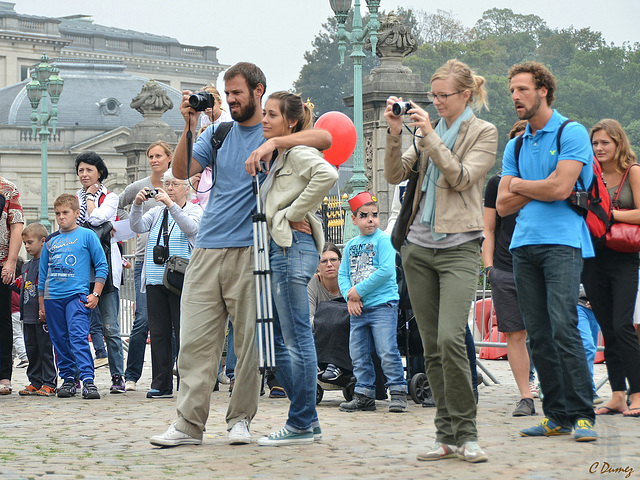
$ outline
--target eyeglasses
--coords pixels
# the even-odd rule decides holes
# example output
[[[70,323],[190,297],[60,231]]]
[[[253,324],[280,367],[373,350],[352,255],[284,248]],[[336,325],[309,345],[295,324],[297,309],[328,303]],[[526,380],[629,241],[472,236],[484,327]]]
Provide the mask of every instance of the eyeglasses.
[[[178,188],[182,186],[185,186],[186,184],[182,182],[164,182],[164,187],[167,188],[171,187],[175,189],[176,188]]]
[[[336,257],[334,258],[324,259],[320,260],[319,264],[325,265],[329,263],[333,264],[340,263],[340,259]]]
[[[370,212],[368,213],[362,212],[359,213],[359,218],[362,219],[366,219],[370,215],[374,218],[378,218],[378,216],[379,212]]]
[[[435,94],[432,92],[427,92],[427,101],[432,102],[437,98],[440,103],[446,103],[446,102],[449,97],[463,92],[465,90],[463,90],[448,94],[441,93]]]

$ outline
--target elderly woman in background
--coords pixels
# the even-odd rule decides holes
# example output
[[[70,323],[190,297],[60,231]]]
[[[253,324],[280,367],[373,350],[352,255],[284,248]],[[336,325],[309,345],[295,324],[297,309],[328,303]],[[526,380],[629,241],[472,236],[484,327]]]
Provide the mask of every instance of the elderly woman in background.
[[[79,200],[80,212],[77,223],[82,226],[87,224],[91,227],[98,227],[108,222],[116,221],[119,200],[116,194],[108,191],[106,187],[102,182],[108,177],[108,169],[102,158],[96,152],[87,152],[78,156],[75,161],[75,166],[82,188],[76,192],[76,196]],[[116,241],[111,239],[107,255],[110,273],[102,292],[98,307],[102,324],[102,329],[107,345],[108,359],[112,382],[110,393],[125,393],[123,348],[118,317],[119,311],[119,291],[122,275],[122,260],[121,253]]]
[[[131,207],[130,218],[131,229],[138,233],[149,233],[141,276],[141,282],[146,290],[148,318],[151,342],[152,370],[151,388],[147,393],[147,398],[171,398],[173,394],[173,363],[172,338],[175,331],[176,348],[179,352],[180,314],[180,296],[165,287],[163,281],[166,260],[171,256],[176,255],[189,259],[193,248],[203,212],[200,206],[188,201],[189,187],[187,180],[177,180],[168,170],[163,177],[163,188],[158,188],[153,200],[159,204],[143,214],[143,203],[151,201],[150,188],[145,188],[139,191]],[[158,259],[157,250],[164,251]],[[157,247],[168,247],[168,251]]]

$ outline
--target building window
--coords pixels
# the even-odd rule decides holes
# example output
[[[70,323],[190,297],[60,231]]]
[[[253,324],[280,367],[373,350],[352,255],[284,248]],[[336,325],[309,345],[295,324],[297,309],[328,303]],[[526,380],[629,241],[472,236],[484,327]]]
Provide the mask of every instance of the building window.
[[[21,66],[21,76],[20,80],[23,81],[29,78],[30,78],[30,70],[29,66]]]
[[[107,116],[108,115],[113,115],[117,116],[120,112],[120,108],[122,104],[114,97],[110,97],[108,98],[104,98],[100,100],[97,104],[100,108],[103,115]]]

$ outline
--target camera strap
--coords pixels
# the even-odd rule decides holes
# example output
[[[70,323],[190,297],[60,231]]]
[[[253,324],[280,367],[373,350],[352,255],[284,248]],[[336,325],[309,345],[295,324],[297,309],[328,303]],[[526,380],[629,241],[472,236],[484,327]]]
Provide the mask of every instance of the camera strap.
[[[168,230],[168,208],[164,209],[163,217],[160,229],[158,233],[157,241],[156,245],[160,245],[160,240],[161,236],[163,237],[164,245],[167,249],[167,254],[168,256],[169,238],[170,233]]]
[[[211,145],[212,149],[211,154],[212,185],[206,190],[201,191],[193,187],[191,183],[190,176],[193,147],[193,135],[191,129],[189,129],[186,135],[187,163],[187,171],[189,186],[193,188],[198,193],[205,193],[210,191],[216,183],[217,171],[217,165],[216,161],[217,157],[217,152],[222,146],[225,139],[235,122],[231,121],[218,124],[211,136]]]

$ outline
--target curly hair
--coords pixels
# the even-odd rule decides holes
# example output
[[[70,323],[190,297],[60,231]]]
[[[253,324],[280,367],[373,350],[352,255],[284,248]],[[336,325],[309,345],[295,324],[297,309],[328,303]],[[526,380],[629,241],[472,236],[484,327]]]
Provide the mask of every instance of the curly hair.
[[[532,74],[535,85],[537,89],[544,87],[547,91],[547,105],[550,107],[555,100],[556,87],[557,87],[555,78],[551,72],[541,63],[532,61],[528,61],[520,64],[513,65],[508,72],[508,77],[509,83],[514,76],[523,73],[528,73]]]

